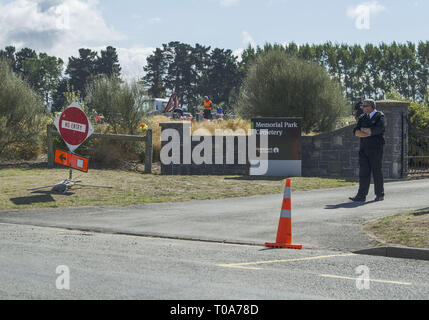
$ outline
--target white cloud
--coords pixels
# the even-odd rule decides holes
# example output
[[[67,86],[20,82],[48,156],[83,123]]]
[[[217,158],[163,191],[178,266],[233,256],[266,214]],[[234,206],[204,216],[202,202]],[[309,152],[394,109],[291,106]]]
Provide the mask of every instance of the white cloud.
[[[350,18],[355,20],[355,25],[357,29],[370,29],[370,19],[371,15],[375,15],[386,10],[384,6],[378,3],[378,1],[373,1],[371,2],[365,2],[358,5],[354,7],[349,7],[347,11],[347,16]]]
[[[256,48],[256,44],[254,40],[250,34],[246,31],[243,31],[242,34],[242,41],[243,45],[247,47],[249,44],[253,47]]]
[[[240,0],[220,0],[220,5],[224,7],[228,7],[238,5],[239,1]]]
[[[26,0],[16,0],[4,5],[0,5],[0,28],[2,36],[2,41],[22,41],[26,45],[42,48],[54,46],[57,42],[80,43],[122,40],[124,36],[112,28],[107,26],[101,14],[97,8],[98,1],[66,0],[38,0],[34,1]]]
[[[256,43],[252,37],[247,31],[243,31],[242,34],[242,44],[243,46],[245,48],[236,48],[238,49],[233,50],[233,56],[234,54],[237,58],[238,56],[238,61],[241,61],[241,56],[245,49],[243,49],[246,48],[250,45],[254,48],[256,48]]]
[[[147,57],[151,55],[156,48],[151,48],[141,46],[143,47],[123,48],[117,48],[119,59],[121,64],[122,70],[123,79],[128,81],[133,80],[138,80],[142,78],[144,74],[143,67],[146,63]]]
[[[239,49],[235,49],[233,52],[233,55],[237,57],[238,57],[238,61],[239,61],[243,60],[240,58],[242,58],[242,54],[244,51],[244,49],[242,48],[237,48]]]
[[[15,0],[6,4],[0,4],[0,48],[10,45],[15,45],[18,50],[23,47],[29,47],[37,51],[45,52],[62,58],[66,65],[70,56],[78,56],[78,48],[88,48],[99,51],[116,41],[125,39],[125,36],[113,28],[107,25],[98,7],[99,0]],[[140,77],[143,72],[142,68],[147,58],[154,49],[142,47],[133,48],[117,48],[124,78],[129,79],[136,77]]]

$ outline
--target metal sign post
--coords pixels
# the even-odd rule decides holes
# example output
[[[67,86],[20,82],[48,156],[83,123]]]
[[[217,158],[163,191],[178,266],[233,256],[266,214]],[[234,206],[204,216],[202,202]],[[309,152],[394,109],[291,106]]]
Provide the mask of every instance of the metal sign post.
[[[75,185],[78,185],[87,187],[108,188],[113,188],[105,186],[85,185],[80,183],[83,182],[79,180],[73,181],[73,169],[75,169],[87,173],[88,171],[89,159],[79,156],[73,152],[94,132],[93,126],[80,106],[77,102],[73,102],[69,107],[64,110],[61,114],[54,122],[55,125],[60,134],[70,151],[69,153],[61,150],[55,150],[55,160],[54,162],[70,168],[69,171],[69,178],[55,185],[39,187],[28,189],[30,191],[38,190],[48,188],[52,188],[52,191],[65,193]]]

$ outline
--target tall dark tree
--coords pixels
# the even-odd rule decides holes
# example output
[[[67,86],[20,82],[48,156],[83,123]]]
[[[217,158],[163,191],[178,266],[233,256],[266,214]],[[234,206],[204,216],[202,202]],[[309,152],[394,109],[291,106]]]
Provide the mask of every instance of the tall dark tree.
[[[417,92],[418,90],[418,96],[419,100],[429,102],[429,72],[429,41],[425,42],[419,42],[417,50],[417,57],[419,68],[417,72],[417,75],[419,79],[418,87]]]
[[[67,100],[65,94],[65,93],[70,91],[72,90],[70,86],[69,80],[67,78],[64,78],[60,79],[55,91],[54,92],[52,98],[53,101],[51,111],[54,112],[60,111],[63,109],[62,108],[66,107]]]
[[[101,50],[101,53],[96,62],[96,68],[95,73],[99,75],[105,75],[110,78],[114,77],[119,78],[121,74],[121,67],[119,63],[119,58],[115,47],[107,46],[106,50]]]
[[[192,56],[193,50],[190,45],[178,42],[171,42],[167,45],[163,45],[166,58],[168,62],[168,69],[167,76],[165,80],[166,88],[172,92],[176,93],[178,97],[180,106],[181,105],[192,103],[193,99],[193,95],[195,92],[194,87],[198,79],[197,73],[193,67],[194,60]]]
[[[166,88],[164,80],[166,73],[168,65],[162,49],[157,48],[152,55],[147,58],[147,63],[145,67],[144,66],[145,76],[142,78],[145,84],[149,95],[152,97],[164,98],[166,95]]]
[[[86,86],[96,77],[97,73],[97,68],[98,56],[97,52],[87,49],[81,48],[83,49],[79,49],[79,57],[70,57],[66,72],[70,79],[69,80],[70,84],[79,92],[82,99],[86,96]]]
[[[207,72],[207,77],[210,88],[207,94],[216,103],[227,103],[232,90],[238,85],[238,72],[237,57],[234,56],[231,50],[217,49],[216,47],[211,54],[210,59],[210,63]]]
[[[313,48],[307,43],[308,44],[303,45],[299,47],[298,56],[298,57],[307,61],[314,61],[314,56],[315,56]]]
[[[293,42],[292,42],[285,46],[285,49],[288,54],[292,56],[298,56],[299,49],[297,44]]]
[[[351,101],[353,100],[353,88],[352,90],[353,84],[353,63],[350,50],[348,45],[342,44],[339,49],[339,55],[338,53],[339,63],[339,67],[344,91],[347,98]]]
[[[241,54],[241,60],[238,64],[238,78],[239,76],[238,82],[239,86],[242,84],[245,78],[246,77],[250,67],[254,62],[256,58],[256,51],[249,43],[249,45]],[[235,97],[238,97],[239,88],[238,88],[235,93]]]
[[[404,88],[407,92],[406,96],[412,98],[410,99],[415,100],[417,96],[418,84],[418,80],[417,76],[418,72],[418,65],[416,53],[416,48],[414,44],[408,41],[406,45],[405,43],[402,48],[402,68],[404,71],[404,77],[406,82]]]
[[[38,57],[36,51],[32,49],[28,48],[24,48],[15,54],[15,69],[17,73],[18,73],[25,74],[24,65],[25,60],[30,59],[37,59]]]
[[[4,50],[0,50],[0,58],[3,58],[7,60],[11,66],[13,71],[14,72],[16,73],[17,72],[16,67],[16,59],[15,55],[16,49],[14,46],[8,46],[4,48],[6,49]]]
[[[47,55],[46,53],[40,53],[37,57],[22,59],[22,73],[23,77],[30,85],[42,98],[46,106],[51,106],[54,93],[58,86],[63,69],[63,63],[62,59]]]
[[[396,63],[393,51],[391,46],[385,43],[381,43],[379,47],[381,52],[380,67],[382,71],[382,75],[383,79],[382,84],[382,89],[383,93],[390,92],[394,87],[395,62]]]
[[[191,102],[192,106],[196,106],[199,104],[200,98],[207,95],[211,95],[210,90],[211,85],[209,77],[209,68],[211,61],[210,51],[211,47],[209,45],[208,47],[198,44],[197,43],[193,49],[192,55],[194,60],[195,80],[196,82],[194,88],[194,98]]]
[[[341,82],[341,75],[339,61],[338,53],[339,45],[337,44],[332,44],[331,42],[327,42],[324,46],[324,50],[325,64],[332,78],[336,79],[340,84]]]

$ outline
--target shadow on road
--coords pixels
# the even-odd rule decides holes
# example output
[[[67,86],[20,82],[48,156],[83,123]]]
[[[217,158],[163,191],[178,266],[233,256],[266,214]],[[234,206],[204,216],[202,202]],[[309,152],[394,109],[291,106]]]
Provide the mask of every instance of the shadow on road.
[[[55,199],[49,194],[45,194],[43,195],[37,195],[24,197],[12,198],[9,200],[12,202],[16,205],[27,205],[36,203],[40,203],[55,202]]]
[[[52,196],[52,194],[58,195],[69,196],[73,195],[75,193],[68,192],[64,194],[65,193],[60,193],[48,191],[36,191],[31,193],[36,195],[28,196],[24,197],[10,198],[10,201],[14,203],[16,205],[27,205],[36,203],[40,203],[55,202],[55,200]]]
[[[373,200],[374,201],[360,202],[347,202],[334,205],[327,205],[326,204],[325,209],[330,209],[349,208],[354,208],[359,207],[372,203],[377,202]]]
[[[239,177],[226,177],[225,180],[244,180],[248,181],[255,180],[259,180],[276,181],[281,181],[285,179],[285,177],[277,177],[259,176],[241,176]]]
[[[414,216],[420,216],[424,215],[429,214],[429,207],[427,208],[419,209],[418,211],[413,213]]]

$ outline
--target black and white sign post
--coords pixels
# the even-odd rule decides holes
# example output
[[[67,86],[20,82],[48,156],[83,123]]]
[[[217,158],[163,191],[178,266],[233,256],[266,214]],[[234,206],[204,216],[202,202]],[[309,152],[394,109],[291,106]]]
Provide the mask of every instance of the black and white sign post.
[[[65,109],[54,122],[54,124],[71,153],[72,153],[86,140],[91,136],[94,131],[93,126],[80,106],[77,102],[73,102],[70,106]],[[72,181],[72,169],[70,169],[69,180]]]
[[[74,185],[78,184],[81,186],[108,188],[112,187],[84,185],[80,183],[83,181],[76,181],[72,180],[72,167],[79,170],[86,166],[86,170],[80,170],[87,173],[88,159],[79,156],[73,153],[79,146],[91,136],[94,131],[93,126],[80,106],[77,102],[74,102],[68,107],[55,119],[54,124],[63,140],[69,149],[71,153],[63,152],[65,151],[56,150],[56,162],[66,166],[70,167],[69,178],[56,185],[33,188],[27,190],[37,190],[52,187],[52,191],[56,191],[65,193]],[[76,161],[76,165],[72,164],[75,159]]]

